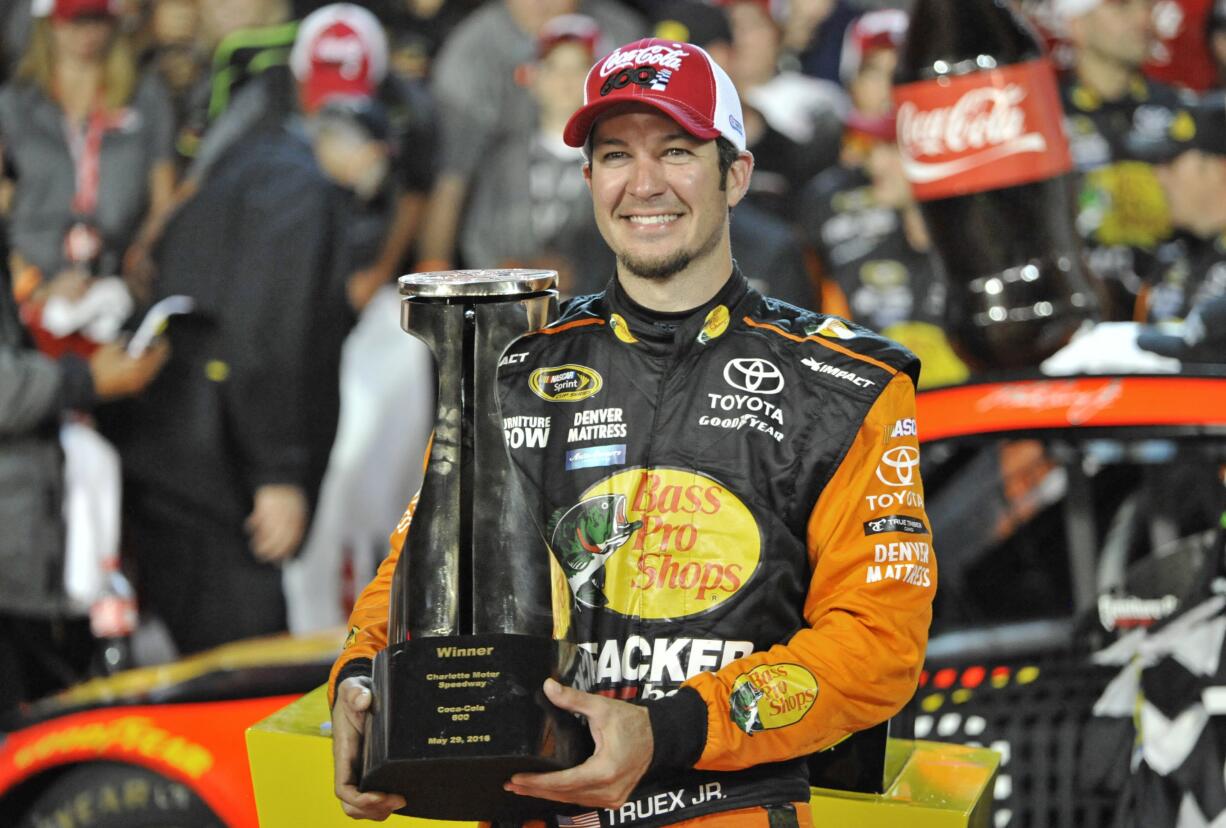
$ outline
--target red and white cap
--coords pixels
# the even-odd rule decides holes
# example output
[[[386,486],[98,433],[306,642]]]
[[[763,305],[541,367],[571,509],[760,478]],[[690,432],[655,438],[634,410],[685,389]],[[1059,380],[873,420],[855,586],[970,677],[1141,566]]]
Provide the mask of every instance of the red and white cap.
[[[746,148],[741,104],[732,80],[702,48],[690,44],[648,37],[619,47],[592,67],[585,82],[584,104],[569,120],[564,131],[564,140],[570,146],[583,147],[597,118],[612,107],[626,103],[638,103],[656,108],[673,119],[688,133],[705,141],[722,136],[743,152]]]
[[[50,17],[54,20],[61,21],[68,21],[83,17],[113,17],[119,14],[118,2],[114,0],[34,0],[31,4],[31,17]]]
[[[538,34],[537,45],[537,59],[545,56],[558,44],[570,42],[577,43],[587,50],[593,57],[596,53],[602,32],[597,21],[590,17],[578,14],[565,14],[553,18],[546,22]]]
[[[337,3],[322,7],[304,18],[299,27],[289,59],[291,70],[299,84],[304,108],[309,112],[315,111],[329,98],[336,96],[370,96],[386,75],[388,63],[388,47],[386,35],[379,21],[370,11],[351,3]]]
[[[862,14],[846,30],[840,61],[840,77],[845,86],[849,84],[858,74],[865,55],[876,49],[901,49],[908,28],[909,18],[906,12],[898,9],[883,9]]]

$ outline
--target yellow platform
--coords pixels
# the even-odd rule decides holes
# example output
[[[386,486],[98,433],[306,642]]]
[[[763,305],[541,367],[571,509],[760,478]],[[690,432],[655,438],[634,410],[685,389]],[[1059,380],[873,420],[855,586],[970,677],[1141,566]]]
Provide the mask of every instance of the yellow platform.
[[[901,766],[893,783],[883,795],[869,795],[813,788],[812,804],[815,824],[885,828],[990,828],[992,793],[1000,756],[991,750],[932,742],[890,740],[891,755]],[[320,687],[247,729],[247,743],[261,828],[298,828],[306,824],[323,828],[353,828],[359,824],[345,816],[333,794],[331,749],[325,688]],[[476,828],[476,822],[453,822],[393,816],[384,824],[396,828]]]

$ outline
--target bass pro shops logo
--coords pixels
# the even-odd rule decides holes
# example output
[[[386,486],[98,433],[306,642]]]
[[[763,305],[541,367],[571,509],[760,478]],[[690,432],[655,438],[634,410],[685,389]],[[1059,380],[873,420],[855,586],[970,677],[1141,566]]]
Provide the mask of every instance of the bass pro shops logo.
[[[747,734],[788,726],[800,720],[814,704],[818,695],[817,679],[804,667],[794,664],[769,664],[756,667],[735,679],[730,699],[730,719]]]
[[[652,619],[677,619],[710,611],[739,591],[757,570],[761,556],[761,536],[754,518],[746,506],[720,483],[696,472],[673,469],[632,469],[604,478],[584,492],[575,505],[558,511],[549,529],[551,546],[579,607],[603,607],[623,615]]]

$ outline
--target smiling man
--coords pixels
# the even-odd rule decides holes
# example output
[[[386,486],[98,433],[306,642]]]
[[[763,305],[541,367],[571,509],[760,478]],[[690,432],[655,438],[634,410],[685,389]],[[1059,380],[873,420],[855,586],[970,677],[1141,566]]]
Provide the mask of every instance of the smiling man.
[[[579,643],[596,657],[595,693],[545,683],[552,702],[587,718],[597,749],[587,761],[565,772],[513,775],[507,790],[559,802],[555,816],[529,826],[737,826],[810,826],[807,755],[891,717],[911,697],[922,664],[936,580],[936,562],[923,503],[914,397],[919,362],[903,348],[860,327],[765,297],[752,289],[730,256],[729,213],[747,191],[754,161],[745,148],[740,105],[731,81],[703,50],[690,44],[651,39],[625,45],[594,65],[586,79],[584,104],[566,125],[565,141],[583,149],[599,229],[616,256],[616,273],[602,293],[569,300],[555,323],[510,345],[499,376],[504,423],[536,423],[536,438],[508,444],[516,466],[542,498],[554,553],[575,570],[572,621]],[[412,520],[408,514],[392,538],[392,552],[353,610],[351,640],[332,672],[336,792],[350,816],[380,819],[405,804],[401,796],[356,790],[354,769],[370,697],[370,658],[386,645],[390,577]],[[583,391],[560,393],[562,379],[579,376]]]

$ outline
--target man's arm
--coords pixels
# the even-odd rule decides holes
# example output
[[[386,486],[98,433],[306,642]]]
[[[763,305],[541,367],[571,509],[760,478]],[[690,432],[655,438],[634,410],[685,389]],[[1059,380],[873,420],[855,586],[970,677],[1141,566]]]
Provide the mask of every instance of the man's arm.
[[[415,496],[389,539],[390,551],[373,578],[360,595],[350,616],[350,631],[340,656],[333,665],[328,684],[328,698],[331,711],[334,766],[334,791],[346,814],[352,817],[381,820],[405,805],[402,797],[374,792],[359,792],[358,788],[365,716],[371,704],[371,666],[374,655],[386,647],[392,577],[408,532],[417,501]]]
[[[903,446],[914,450],[903,459],[918,459],[913,385],[909,376],[901,372],[892,379],[870,411],[836,473],[826,485],[811,514],[807,531],[812,574],[804,611],[809,626],[769,650],[744,657],[715,672],[692,677],[676,694],[649,705],[654,739],[673,753],[665,762],[708,770],[735,770],[812,753],[894,716],[913,695],[923,662],[936,585],[936,563],[917,465],[907,465],[903,478],[881,477],[884,455]],[[773,701],[803,712],[792,722],[765,730],[753,725]],[[884,494],[898,495],[899,506],[873,509]],[[898,486],[908,473],[912,482]]]

